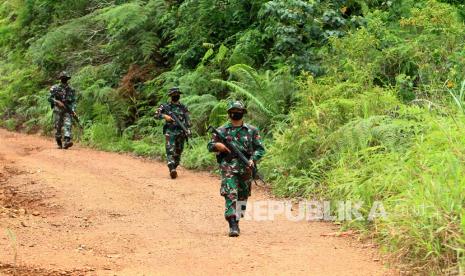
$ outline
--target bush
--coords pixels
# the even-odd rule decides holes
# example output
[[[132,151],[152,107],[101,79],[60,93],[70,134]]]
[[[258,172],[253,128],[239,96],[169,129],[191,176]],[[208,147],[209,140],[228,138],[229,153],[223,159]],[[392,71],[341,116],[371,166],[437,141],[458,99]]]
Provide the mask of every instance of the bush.
[[[210,139],[206,138],[199,138],[201,137],[190,140],[190,146],[187,146],[182,161],[182,165],[189,169],[210,169],[214,168],[217,164],[216,163],[216,159],[214,154],[208,152],[206,145]]]
[[[463,144],[462,133],[463,115],[456,115],[462,112],[463,90],[457,77],[457,65],[465,60],[456,59],[455,53],[462,52],[463,32],[460,21],[454,16],[455,12],[450,6],[430,1],[411,9],[411,13],[397,22],[390,22],[386,12],[374,12],[368,17],[367,26],[343,38],[331,39],[331,46],[327,50],[327,76],[315,80],[311,77],[302,80],[298,104],[291,114],[289,124],[282,125],[274,131],[274,140],[262,165],[264,173],[273,184],[273,191],[279,196],[299,196],[337,200],[361,201],[370,208],[374,201],[381,201],[388,214],[387,220],[349,222],[344,225],[366,231],[378,238],[388,251],[395,252],[414,272],[433,271],[433,273],[463,273],[465,237],[463,226],[463,173],[460,166]],[[459,110],[451,110],[451,99],[443,96],[451,94]],[[370,209],[361,209],[362,214],[366,216]],[[447,47],[438,46],[443,41],[447,41]],[[409,104],[426,103],[423,107]],[[405,44],[403,39],[408,39],[411,43]]]

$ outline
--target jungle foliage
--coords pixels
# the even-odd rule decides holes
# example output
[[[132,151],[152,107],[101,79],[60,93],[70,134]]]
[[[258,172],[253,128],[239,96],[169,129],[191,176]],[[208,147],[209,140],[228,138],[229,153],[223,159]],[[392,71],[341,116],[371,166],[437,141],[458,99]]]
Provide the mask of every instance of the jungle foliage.
[[[153,117],[156,106],[165,100],[168,87],[179,86],[184,92],[183,102],[191,109],[195,136],[183,159],[184,166],[197,169],[214,168],[214,157],[206,152],[207,126],[226,122],[225,106],[230,99],[243,99],[250,110],[247,120],[261,128],[266,140],[268,154],[260,166],[276,195],[286,197],[363,201],[365,207],[381,200],[389,216],[384,220],[346,222],[343,227],[354,227],[378,239],[381,245],[414,272],[465,273],[465,142],[464,138],[465,108],[465,13],[462,1],[442,0],[312,0],[187,0],[183,1],[141,0],[62,0],[0,0],[0,125],[9,129],[50,134],[52,114],[45,97],[60,70],[73,73],[72,84],[79,93],[78,111],[86,129],[77,135],[83,144],[110,151],[131,152],[139,155],[162,158],[164,151],[161,123]],[[366,216],[370,209],[361,209]]]

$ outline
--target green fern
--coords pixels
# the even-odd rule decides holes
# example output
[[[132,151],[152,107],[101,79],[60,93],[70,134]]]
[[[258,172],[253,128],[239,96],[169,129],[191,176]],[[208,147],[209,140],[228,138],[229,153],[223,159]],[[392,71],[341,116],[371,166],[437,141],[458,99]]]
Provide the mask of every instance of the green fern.
[[[194,95],[183,98],[183,103],[189,107],[191,115],[193,125],[196,132],[201,135],[205,134],[213,109],[218,105],[218,101],[215,96],[209,94],[205,94],[200,96],[198,95]]]
[[[126,35],[131,32],[140,28],[140,26],[144,24],[147,19],[147,11],[139,2],[133,2],[107,8],[100,11],[96,19],[103,21],[107,23],[107,27],[110,35],[115,38]]]
[[[230,97],[234,99],[246,99],[254,104],[259,107],[260,111],[271,117],[276,114],[271,111],[265,107],[264,103],[257,98],[253,93],[240,86],[240,83],[237,83],[232,81],[214,80],[217,82],[223,84],[228,87],[234,91],[234,93],[232,93]]]
[[[222,84],[230,90],[229,99],[240,99],[245,100],[251,112],[252,120],[261,127],[266,130],[270,127],[270,123],[274,121],[281,121],[287,119],[282,115],[288,113],[291,106],[295,99],[295,87],[293,82],[289,77],[289,72],[285,69],[275,72],[267,71],[260,73],[247,65],[241,64],[237,64],[227,69],[230,74],[230,80],[225,81],[217,79],[213,80],[216,83]]]

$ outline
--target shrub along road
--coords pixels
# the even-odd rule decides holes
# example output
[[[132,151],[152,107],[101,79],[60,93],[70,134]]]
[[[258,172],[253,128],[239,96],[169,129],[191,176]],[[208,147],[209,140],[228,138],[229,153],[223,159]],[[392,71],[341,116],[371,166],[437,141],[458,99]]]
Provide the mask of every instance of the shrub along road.
[[[242,236],[238,238],[227,238],[227,225],[222,216],[223,201],[219,194],[218,179],[206,173],[193,172],[181,169],[179,177],[175,182],[169,178],[164,164],[119,154],[101,152],[77,146],[68,151],[55,149],[53,141],[42,137],[24,135],[0,130],[0,273],[45,275],[74,274],[106,275],[199,274],[240,273],[255,274],[358,275],[383,275],[387,273],[377,256],[376,250],[351,238],[321,236],[336,231],[332,224],[313,222],[291,222],[281,217],[273,221],[245,221],[241,223]],[[265,191],[255,189],[251,201],[272,199]]]

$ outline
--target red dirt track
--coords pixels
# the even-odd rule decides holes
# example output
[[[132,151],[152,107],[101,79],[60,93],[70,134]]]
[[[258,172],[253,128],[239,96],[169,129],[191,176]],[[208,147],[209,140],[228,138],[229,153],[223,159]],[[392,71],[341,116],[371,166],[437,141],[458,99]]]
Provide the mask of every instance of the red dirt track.
[[[164,164],[120,154],[101,152],[77,146],[67,151],[56,149],[53,141],[42,137],[19,134],[0,130],[0,274],[23,275],[214,275],[223,274],[270,275],[386,275],[388,271],[378,259],[376,250],[350,238],[340,237],[324,237],[320,235],[337,231],[331,224],[315,222],[294,222],[279,218],[274,221],[241,221],[242,235],[238,238],[227,238],[227,224],[223,217],[223,200],[219,195],[219,179],[208,174],[181,169],[177,180],[171,180]],[[272,198],[266,191],[255,189],[250,202]]]

